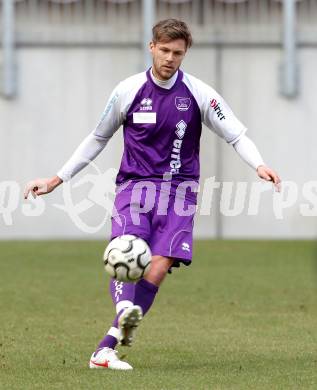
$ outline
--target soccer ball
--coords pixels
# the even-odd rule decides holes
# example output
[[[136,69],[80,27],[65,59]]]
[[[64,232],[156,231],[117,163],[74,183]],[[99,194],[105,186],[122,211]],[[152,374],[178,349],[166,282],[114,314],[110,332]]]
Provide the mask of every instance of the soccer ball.
[[[110,242],[105,251],[103,259],[104,259],[105,269],[109,275],[119,281],[128,282],[133,282],[142,278],[149,271],[152,256],[150,249],[146,242],[142,239],[133,235],[123,235],[117,237]]]

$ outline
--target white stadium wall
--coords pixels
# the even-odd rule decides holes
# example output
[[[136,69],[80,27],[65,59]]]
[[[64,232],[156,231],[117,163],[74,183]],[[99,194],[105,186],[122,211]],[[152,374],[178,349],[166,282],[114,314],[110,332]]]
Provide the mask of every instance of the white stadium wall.
[[[140,51],[136,48],[126,49],[94,48],[40,48],[25,47],[17,50],[18,76],[18,94],[15,100],[0,99],[0,117],[1,133],[0,154],[1,190],[0,239],[25,238],[80,238],[91,239],[108,237],[110,228],[109,218],[103,225],[105,210],[88,198],[92,184],[86,183],[76,187],[76,183],[88,173],[96,174],[95,168],[88,168],[71,181],[71,193],[74,204],[81,204],[83,212],[77,218],[75,211],[73,217],[56,205],[62,205],[68,193],[62,186],[36,203],[23,201],[22,190],[28,180],[37,177],[45,177],[55,174],[80,142],[96,125],[105,105],[107,97],[118,81],[142,69]],[[284,180],[296,183],[299,193],[297,201],[283,211],[281,219],[276,218],[277,212],[272,206],[273,192],[268,190],[262,194],[257,215],[248,215],[249,188],[257,179],[255,173],[239,159],[232,147],[220,142],[208,129],[204,128],[201,145],[201,163],[202,181],[219,173],[218,158],[222,156],[222,177],[215,177],[219,181],[248,182],[246,203],[238,216],[224,216],[218,213],[219,192],[215,191],[211,216],[201,216],[198,209],[195,232],[197,237],[212,238],[220,235],[225,238],[315,238],[317,231],[316,216],[301,216],[300,204],[310,203],[301,195],[305,182],[316,180],[317,156],[315,152],[317,113],[315,101],[317,57],[317,50],[301,48],[298,53],[300,68],[300,95],[295,100],[287,100],[280,95],[278,89],[278,67],[281,57],[281,50],[277,48],[248,49],[222,48],[220,68],[216,49],[198,47],[190,50],[183,69],[219,89],[238,117],[247,125],[249,136],[254,140],[268,165],[276,168]],[[122,151],[122,131],[121,128],[95,162],[102,173],[111,168],[118,168]]]
[[[106,149],[96,160],[96,165],[87,168],[67,185],[60,186],[55,192],[34,201],[23,201],[22,190],[27,181],[33,178],[54,175],[86,135],[93,130],[99,119],[112,89],[121,79],[143,70],[142,37],[142,2],[138,0],[126,2],[95,0],[62,1],[40,0],[22,0],[15,3],[15,23],[14,32],[17,73],[17,93],[15,99],[7,100],[0,96],[0,239],[37,238],[108,238],[111,225],[105,211],[113,197],[100,198],[100,194],[114,190],[111,176],[119,166],[123,146],[121,128],[115,135]],[[315,94],[317,81],[315,74],[317,66],[316,23],[317,13],[316,2],[305,0],[296,3],[297,16],[296,35],[298,46],[296,53],[299,70],[299,95],[292,100],[281,96],[279,68],[282,61],[283,13],[282,2],[274,0],[230,1],[209,0],[172,2],[158,0],[152,3],[156,5],[156,19],[179,17],[188,21],[193,33],[195,45],[189,52],[183,68],[211,85],[221,93],[239,118],[248,128],[248,134],[256,143],[266,163],[278,171],[285,183],[283,195],[273,193],[271,186],[258,185],[259,181],[254,171],[239,159],[233,148],[217,138],[210,130],[204,128],[201,144],[201,193],[195,225],[195,236],[207,238],[315,238],[317,231],[317,200],[316,177],[317,155],[315,151],[317,114]],[[220,189],[204,193],[202,208],[201,200],[207,178],[210,186],[216,181],[223,182]],[[3,64],[3,47],[0,51],[0,76],[2,82]],[[261,192],[257,202],[254,188]],[[0,18],[5,3],[0,1]],[[96,180],[95,186],[86,180]],[[233,191],[230,199],[230,189],[233,185]],[[235,200],[237,208],[232,209]]]

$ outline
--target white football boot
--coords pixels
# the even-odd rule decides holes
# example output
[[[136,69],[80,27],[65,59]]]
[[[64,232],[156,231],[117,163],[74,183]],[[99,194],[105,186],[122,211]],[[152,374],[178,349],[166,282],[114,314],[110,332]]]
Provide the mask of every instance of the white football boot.
[[[118,352],[110,348],[106,347],[104,347],[98,351],[93,353],[90,360],[89,365],[90,368],[94,368],[101,369],[107,368],[115,370],[132,370],[133,368],[131,365],[126,362],[120,360],[117,355]]]
[[[133,339],[135,331],[143,317],[143,315],[141,307],[137,305],[132,306],[127,308],[123,311],[118,320],[118,326],[120,331],[119,342],[122,346],[131,346]]]

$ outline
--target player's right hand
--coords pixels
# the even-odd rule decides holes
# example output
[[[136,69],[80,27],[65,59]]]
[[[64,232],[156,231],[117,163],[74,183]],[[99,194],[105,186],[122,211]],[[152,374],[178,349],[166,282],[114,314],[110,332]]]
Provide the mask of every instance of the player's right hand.
[[[27,183],[27,184],[24,191],[24,199],[27,199],[30,192],[34,199],[37,195],[38,196],[52,192],[58,185],[62,183],[62,179],[61,179],[57,176],[55,176],[51,178],[41,178],[33,180]]]

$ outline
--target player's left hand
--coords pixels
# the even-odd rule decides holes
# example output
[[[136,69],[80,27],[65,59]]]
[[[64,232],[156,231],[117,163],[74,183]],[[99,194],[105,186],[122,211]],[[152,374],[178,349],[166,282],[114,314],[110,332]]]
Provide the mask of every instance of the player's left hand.
[[[265,165],[260,165],[257,169],[257,173],[260,178],[265,180],[268,181],[272,181],[276,190],[276,191],[280,192],[281,190],[281,180],[275,171],[274,171],[268,167],[264,166]]]

